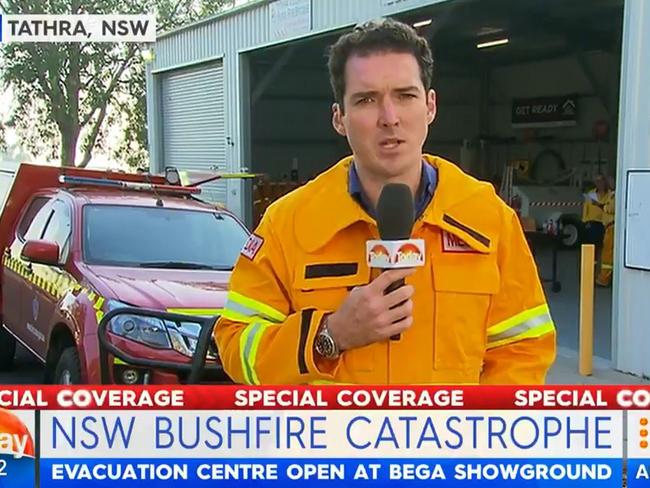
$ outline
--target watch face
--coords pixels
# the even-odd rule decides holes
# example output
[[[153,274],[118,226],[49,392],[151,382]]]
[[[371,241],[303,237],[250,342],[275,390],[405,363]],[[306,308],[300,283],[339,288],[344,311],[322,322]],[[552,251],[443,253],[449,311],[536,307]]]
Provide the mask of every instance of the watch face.
[[[328,358],[332,356],[334,352],[334,346],[333,341],[328,335],[324,334],[319,334],[317,338],[316,345],[316,349],[319,354],[324,357]]]

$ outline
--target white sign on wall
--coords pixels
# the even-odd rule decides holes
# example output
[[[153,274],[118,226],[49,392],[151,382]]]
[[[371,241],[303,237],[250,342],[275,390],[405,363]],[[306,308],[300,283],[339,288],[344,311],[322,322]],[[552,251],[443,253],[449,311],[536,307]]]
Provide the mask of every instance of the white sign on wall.
[[[270,4],[270,32],[273,39],[285,39],[308,33],[312,27],[312,21],[311,0],[278,0]]]
[[[650,170],[628,170],[627,180],[625,243],[625,267],[647,270],[650,272]]]

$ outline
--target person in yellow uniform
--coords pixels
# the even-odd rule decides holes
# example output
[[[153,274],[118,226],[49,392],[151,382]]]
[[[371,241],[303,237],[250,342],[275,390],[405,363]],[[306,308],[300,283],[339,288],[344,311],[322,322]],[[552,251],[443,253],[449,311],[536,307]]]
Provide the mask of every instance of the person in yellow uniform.
[[[596,285],[607,286],[611,283],[613,264],[614,214],[614,205],[615,195],[608,178],[604,175],[597,175],[594,181],[595,187],[585,195],[585,202],[583,206],[583,221],[585,225],[585,236],[583,240],[586,243],[596,244],[598,259],[600,263],[600,268],[596,280]]]
[[[542,384],[555,356],[555,329],[533,259],[516,213],[499,198],[490,184],[476,180],[443,158],[421,153],[430,125],[436,117],[436,94],[431,88],[433,59],[427,42],[408,25],[388,19],[366,23],[341,36],[331,48],[328,63],[335,102],[332,107],[332,124],[337,133],[346,138],[353,152],[313,180],[270,205],[243,250],[232,273],[225,310],[215,325],[214,336],[224,369],[235,382],[250,384]],[[383,186],[390,181],[409,185],[414,197],[417,217],[412,236],[426,241],[426,265],[413,269],[387,271],[377,276],[366,264],[366,241],[378,238],[375,208]],[[407,285],[385,294],[389,285],[404,277]]]
[[[602,220],[605,230],[602,248],[600,267],[596,280],[597,285],[606,287],[611,285],[613,270],[613,255],[614,239],[615,203],[615,191],[609,190],[605,198],[602,199]],[[612,187],[608,180],[608,188]]]
[[[604,215],[603,208],[613,197],[613,193],[609,186],[607,178],[603,175],[597,175],[594,179],[594,187],[585,194],[585,201],[583,205],[583,214],[582,219],[585,226],[585,231],[584,242],[594,244],[600,248],[602,245],[605,232]]]

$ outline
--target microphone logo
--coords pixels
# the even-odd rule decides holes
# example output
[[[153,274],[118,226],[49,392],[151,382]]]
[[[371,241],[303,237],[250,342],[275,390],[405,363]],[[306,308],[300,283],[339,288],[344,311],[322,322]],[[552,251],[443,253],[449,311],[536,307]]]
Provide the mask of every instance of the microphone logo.
[[[382,244],[374,244],[370,249],[368,256],[368,261],[373,263],[380,264],[389,265],[391,261],[390,260],[390,254],[387,248]],[[379,265],[375,267],[380,267]]]
[[[394,256],[394,263],[406,267],[410,267],[421,266],[424,262],[424,256],[419,247],[411,242],[407,242],[400,246]]]
[[[425,265],[425,242],[421,239],[408,239],[406,240],[372,240],[366,241],[367,263],[370,268],[380,268],[384,269],[399,268],[407,268],[421,266]]]

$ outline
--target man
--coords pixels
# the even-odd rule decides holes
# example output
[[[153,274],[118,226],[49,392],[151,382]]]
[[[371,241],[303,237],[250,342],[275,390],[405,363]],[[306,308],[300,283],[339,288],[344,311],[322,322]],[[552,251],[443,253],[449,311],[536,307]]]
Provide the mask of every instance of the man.
[[[600,211],[599,220],[604,228],[604,237],[602,241],[602,248],[600,258],[600,268],[595,281],[597,286],[606,287],[611,285],[613,270],[613,258],[615,211],[615,194],[612,189],[616,185],[607,177],[600,175],[596,181],[597,200],[590,203]]]
[[[594,179],[594,184],[595,188],[589,191],[585,196],[585,202],[583,206],[583,221],[585,225],[585,237],[583,241],[594,244],[600,248],[603,244],[603,240],[605,233],[606,221],[610,221],[604,210],[606,206],[610,206],[614,198],[614,194],[609,185],[608,179],[603,175],[597,175]]]
[[[309,183],[271,205],[243,250],[232,275],[226,307],[215,328],[215,337],[225,370],[237,382],[255,384],[384,383],[388,384],[491,383],[542,383],[555,355],[555,331],[535,267],[515,213],[498,198],[489,184],[476,181],[443,159],[421,154],[427,131],[436,114],[436,96],[431,87],[432,56],[427,43],[408,26],[392,20],[368,23],[341,37],[330,50],[329,69],[335,100],[332,121],[336,131],[347,138],[353,153]],[[412,237],[426,240],[427,266],[409,270],[391,270],[377,276],[366,266],[365,241],[379,237],[373,212],[384,183],[407,183],[415,196],[418,215]],[[404,277],[407,285],[385,295],[387,286]]]

